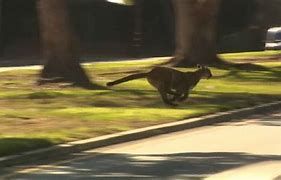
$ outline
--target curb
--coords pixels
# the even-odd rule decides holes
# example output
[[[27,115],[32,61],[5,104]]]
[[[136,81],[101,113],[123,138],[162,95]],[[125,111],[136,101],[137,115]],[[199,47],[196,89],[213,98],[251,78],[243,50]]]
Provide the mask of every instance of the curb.
[[[191,118],[186,120],[159,125],[134,130],[93,138],[58,145],[47,148],[31,151],[23,153],[16,155],[8,156],[0,158],[0,169],[9,167],[17,165],[32,164],[39,161],[50,159],[59,159],[67,157],[72,153],[76,153],[87,150],[126,142],[137,140],[163,134],[194,128],[224,122],[228,122],[235,119],[245,117],[255,113],[259,114],[280,108],[281,108],[281,101],[276,101],[276,102],[245,108],[223,112],[217,113],[196,118]]]

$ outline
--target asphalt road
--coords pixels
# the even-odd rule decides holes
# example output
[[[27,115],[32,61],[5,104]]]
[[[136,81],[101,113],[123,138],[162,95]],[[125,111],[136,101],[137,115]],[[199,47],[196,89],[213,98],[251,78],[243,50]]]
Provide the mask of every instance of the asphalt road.
[[[205,179],[244,179],[248,180],[269,179],[281,179],[281,111],[277,111],[271,114],[257,115],[245,119],[232,122],[203,127],[194,129],[155,137],[133,142],[87,151],[77,155],[78,158],[54,164],[48,164],[31,168],[24,168],[17,171],[14,175],[7,179],[68,179]]]

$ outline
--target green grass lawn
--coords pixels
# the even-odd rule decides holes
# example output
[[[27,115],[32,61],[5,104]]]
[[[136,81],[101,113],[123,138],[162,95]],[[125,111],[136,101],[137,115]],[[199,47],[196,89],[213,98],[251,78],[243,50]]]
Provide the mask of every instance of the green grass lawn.
[[[276,56],[279,56],[280,58],[281,52],[280,50],[268,50],[266,51],[260,51],[252,52],[234,53],[229,53],[221,54],[220,56],[223,58],[230,60],[255,60],[259,59],[266,60]]]
[[[281,100],[281,62],[269,62],[265,63],[259,62],[259,64],[268,68],[268,70],[262,71],[246,71],[234,69],[221,69],[211,68],[214,76],[211,80],[202,80],[192,93],[190,99],[177,107],[169,107],[163,104],[157,92],[144,80],[136,80],[116,86],[111,89],[101,90],[88,90],[66,86],[65,84],[55,85],[49,85],[38,87],[35,83],[39,70],[17,70],[1,72],[0,87],[0,156],[11,154],[22,151],[48,146],[59,143],[103,135],[147,126],[175,121],[206,114],[238,108],[247,107],[267,102]],[[103,85],[108,81],[127,75],[129,72],[141,70],[144,71],[152,64],[158,63],[159,59],[155,58],[150,61],[120,62],[97,63],[85,66],[89,75],[98,84]],[[222,55],[225,59],[231,58],[235,55]],[[192,71],[193,69],[180,69]],[[239,56],[242,54],[235,54]]]

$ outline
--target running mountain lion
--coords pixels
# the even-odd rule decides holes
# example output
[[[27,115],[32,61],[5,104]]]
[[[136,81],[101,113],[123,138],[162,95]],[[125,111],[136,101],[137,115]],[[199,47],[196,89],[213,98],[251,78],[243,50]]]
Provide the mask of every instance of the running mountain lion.
[[[149,83],[158,90],[162,98],[163,102],[169,105],[174,106],[178,105],[174,102],[181,102],[187,99],[191,91],[197,84],[202,78],[208,79],[212,77],[212,74],[209,68],[204,66],[198,65],[198,69],[193,72],[182,72],[171,68],[165,67],[154,67],[150,72],[133,74],[111,82],[107,82],[107,86],[112,86],[129,81],[142,78],[146,78]]]

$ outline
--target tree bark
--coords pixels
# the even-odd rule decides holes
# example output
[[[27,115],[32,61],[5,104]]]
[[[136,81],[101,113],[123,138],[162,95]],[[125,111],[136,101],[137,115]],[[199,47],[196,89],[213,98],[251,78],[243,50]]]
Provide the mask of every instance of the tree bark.
[[[134,9],[134,26],[133,43],[133,56],[136,57],[140,57],[140,56],[142,52],[141,52],[143,36],[143,7],[142,9],[143,4],[143,0],[135,0]]]
[[[216,63],[218,59],[216,53],[217,31],[217,20],[218,12],[220,4],[220,0],[172,0],[174,8],[175,16],[175,53],[173,58],[171,59],[171,63],[176,66],[192,66],[198,64],[203,64],[207,65]]]
[[[80,65],[78,61],[78,53],[77,42],[72,29],[69,17],[67,4],[67,0],[38,0],[37,5],[39,19],[40,29],[40,33],[43,49],[44,59],[47,61],[41,73],[41,77],[39,80],[39,84],[43,83],[48,82],[48,80],[52,81],[52,79],[60,79],[64,81],[71,82],[81,86],[87,86],[91,84],[89,79],[84,71]]]
[[[0,0],[0,57],[3,57],[4,50],[3,31],[3,0]]]

